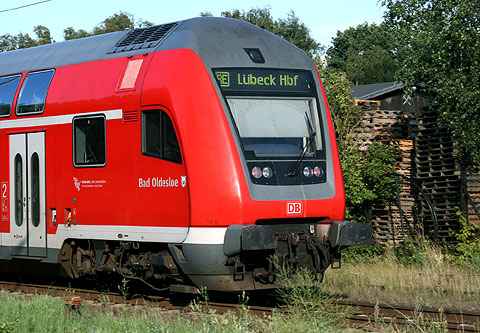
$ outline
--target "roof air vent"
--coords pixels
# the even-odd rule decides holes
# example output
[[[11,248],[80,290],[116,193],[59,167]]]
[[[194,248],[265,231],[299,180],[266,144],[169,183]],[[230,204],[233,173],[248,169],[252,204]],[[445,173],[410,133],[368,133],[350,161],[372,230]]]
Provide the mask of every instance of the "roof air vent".
[[[108,52],[109,54],[113,53],[117,53],[129,51],[139,49],[145,49],[155,47],[168,36],[169,33],[177,26],[178,26],[178,22],[161,25],[144,28],[139,28],[132,30],[125,36],[121,40],[116,43],[112,50]]]

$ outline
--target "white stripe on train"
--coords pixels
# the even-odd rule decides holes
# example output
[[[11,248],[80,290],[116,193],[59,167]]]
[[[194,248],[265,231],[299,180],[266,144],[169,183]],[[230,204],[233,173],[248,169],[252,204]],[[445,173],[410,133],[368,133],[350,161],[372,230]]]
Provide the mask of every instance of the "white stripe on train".
[[[45,126],[67,124],[72,123],[73,117],[90,116],[104,114],[107,120],[122,119],[122,109],[116,109],[114,110],[110,110],[82,113],[43,117],[21,118],[6,120],[0,120],[0,129],[9,129],[30,127]]]
[[[191,227],[193,228],[181,227],[156,227],[111,225],[107,226],[81,225],[67,227],[63,224],[58,226],[56,234],[47,234],[47,240],[48,248],[60,248],[64,240],[69,238],[82,239],[105,240],[130,241],[193,244],[216,245],[220,245],[224,243],[224,238],[227,227],[212,228],[206,227],[201,228]]]

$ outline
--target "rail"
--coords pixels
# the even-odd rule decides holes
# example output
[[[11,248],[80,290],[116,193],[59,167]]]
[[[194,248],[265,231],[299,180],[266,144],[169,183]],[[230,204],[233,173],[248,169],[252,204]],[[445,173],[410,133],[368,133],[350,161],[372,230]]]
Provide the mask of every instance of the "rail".
[[[444,327],[450,332],[480,332],[480,312],[468,311],[461,311],[432,308],[421,308],[389,304],[369,303],[332,299],[332,313],[341,313],[345,315],[351,326],[370,332],[374,323],[387,324],[396,330],[402,331],[414,324],[416,319],[420,318],[420,324],[425,320],[431,323],[437,323]],[[72,305],[80,308],[83,300],[90,300],[95,302],[90,305],[99,306],[106,306],[105,299],[111,304],[148,305],[148,308],[155,307],[168,310],[191,311],[191,295],[184,300],[180,294],[177,300],[175,294],[135,295],[127,300],[119,292],[102,292],[83,286],[79,288],[72,289],[71,285],[67,286],[60,285],[54,286],[48,283],[28,283],[9,280],[11,281],[0,281],[0,289],[31,294],[45,294],[64,297],[66,302],[66,315]],[[246,308],[252,316],[263,318],[271,315],[274,308],[281,312],[288,314],[289,309],[281,306],[273,299],[274,295],[262,294],[254,299],[250,298],[249,305],[238,305],[238,296],[231,293],[217,294],[208,301],[198,301],[198,304],[215,310],[215,314],[222,314],[231,311],[242,311]]]

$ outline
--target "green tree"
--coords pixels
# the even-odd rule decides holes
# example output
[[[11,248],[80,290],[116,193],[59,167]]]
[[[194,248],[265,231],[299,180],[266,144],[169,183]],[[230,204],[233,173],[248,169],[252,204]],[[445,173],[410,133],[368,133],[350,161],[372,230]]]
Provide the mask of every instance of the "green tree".
[[[463,165],[480,164],[480,2],[467,0],[383,0],[386,6],[385,21],[394,33],[397,51],[396,55],[401,65],[398,72],[398,78],[411,87],[415,85],[421,86],[438,107],[442,118],[451,130],[459,150],[459,157]]]
[[[251,23],[263,29],[268,30],[272,32],[275,30],[277,23],[273,18],[270,13],[270,8],[262,8],[264,9],[256,8],[257,9],[252,8],[247,12],[238,10],[238,9],[231,11],[225,11],[221,13],[221,16],[231,18],[240,19]]]
[[[325,69],[323,65],[317,61],[317,65],[324,87],[335,128],[337,138],[338,148],[341,153],[352,150],[359,149],[353,144],[352,139],[354,131],[360,124],[363,114],[360,107],[356,106],[350,96],[352,89],[352,84],[345,72],[334,72]]]
[[[82,29],[78,30],[78,31],[73,28],[73,27],[69,27],[65,29],[64,30],[64,39],[67,40],[82,38],[90,36],[92,34]]]
[[[135,26],[133,15],[128,13],[120,12],[107,18],[99,24],[93,29],[93,35],[97,35],[112,32],[130,29],[133,29]]]
[[[390,174],[395,172],[396,159],[400,151],[395,147],[386,145],[379,142],[375,142],[362,150],[355,134],[361,124],[364,114],[360,107],[356,106],[350,96],[352,84],[345,72],[334,72],[325,68],[317,59],[317,65],[324,87],[337,136],[337,142],[342,168],[345,189],[346,203],[346,218],[356,221],[366,221],[373,204],[385,204],[392,201],[395,197],[395,189],[393,180]]]
[[[141,19],[137,21],[136,26],[136,27],[141,28],[150,27],[155,25],[155,24],[147,20],[141,20]]]
[[[397,64],[390,52],[378,46],[376,46],[363,52],[359,52],[355,49],[349,49],[347,53],[346,71],[353,82],[358,85],[394,81]]]
[[[96,26],[90,33],[82,29],[76,30],[72,27],[64,28],[64,36],[65,40],[69,40],[107,33],[124,30],[136,28],[142,28],[151,26],[155,25],[151,22],[139,19],[136,23],[133,14],[123,12],[119,12],[107,18]]]
[[[269,31],[283,38],[303,50],[312,58],[316,57],[323,53],[324,47],[315,41],[313,37],[310,35],[310,31],[306,25],[300,21],[293,11],[290,11],[286,19],[282,19],[274,20],[268,7],[260,9],[261,8],[251,9],[247,12],[238,10],[226,11],[222,12],[220,16],[232,18],[240,19],[251,23],[259,27]],[[200,16],[212,16],[211,12],[203,12]]]
[[[0,36],[0,52],[3,52],[16,49],[16,42],[14,36],[13,36],[9,34],[5,34],[5,35]]]
[[[36,44],[39,45],[54,43],[55,41],[52,39],[50,31],[47,27],[40,25],[34,27],[34,31],[37,36]]]
[[[20,33],[18,35],[14,36],[14,40],[16,44],[16,49],[28,48],[30,47],[37,46],[39,45],[36,40],[35,40],[28,35],[29,34],[24,34]]]
[[[306,52],[306,53],[312,57],[314,57],[324,52],[324,47],[315,41],[310,35],[310,31],[308,27],[303,23],[298,18],[293,11],[290,11],[288,15],[287,19],[279,19],[277,23],[276,34],[282,37]]]
[[[337,32],[337,36],[333,38],[333,46],[327,50],[327,66],[330,70],[337,71],[346,71],[352,81],[361,84],[365,84],[392,81],[394,80],[395,71],[397,66],[393,56],[394,46],[392,33],[387,26],[383,23],[379,25],[365,23],[353,28],[349,28],[342,32]]]
[[[3,52],[18,49],[27,48],[40,45],[47,44],[55,42],[51,37],[50,30],[46,27],[40,25],[34,27],[34,31],[37,36],[37,40],[33,38],[28,34],[19,33],[18,35],[13,35],[7,34],[0,36],[0,52]]]

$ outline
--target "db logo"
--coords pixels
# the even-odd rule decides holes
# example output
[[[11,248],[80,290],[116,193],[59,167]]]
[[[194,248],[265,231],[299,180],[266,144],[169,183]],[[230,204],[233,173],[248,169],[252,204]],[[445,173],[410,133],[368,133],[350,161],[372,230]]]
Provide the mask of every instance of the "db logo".
[[[297,201],[293,202],[287,202],[287,207],[286,205],[287,211],[287,215],[302,215],[303,213],[303,203],[300,201]]]

